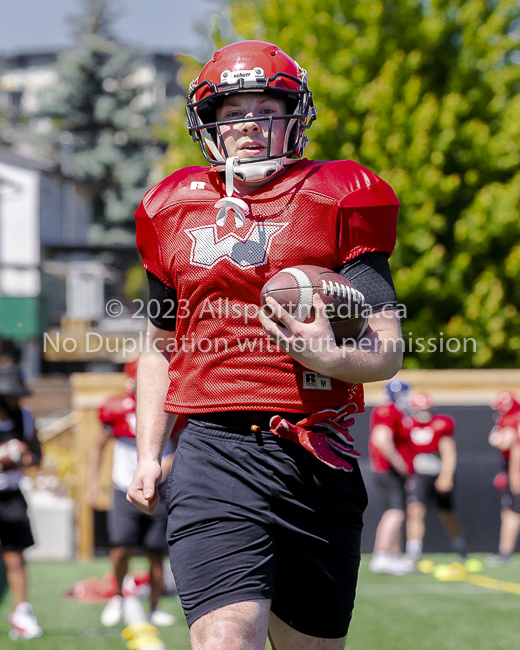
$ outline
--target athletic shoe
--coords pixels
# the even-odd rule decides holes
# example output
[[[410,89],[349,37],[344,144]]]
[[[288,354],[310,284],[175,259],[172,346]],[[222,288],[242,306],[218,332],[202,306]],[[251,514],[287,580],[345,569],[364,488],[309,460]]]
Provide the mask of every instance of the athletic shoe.
[[[377,552],[373,554],[370,560],[369,565],[369,571],[373,573],[386,573],[386,570],[389,565],[389,558],[390,556],[386,553]]]
[[[393,575],[403,575],[414,572],[416,568],[415,563],[411,558],[405,555],[399,555],[397,556],[391,556],[391,564],[389,573]]]
[[[511,555],[504,555],[499,553],[489,557],[485,559],[484,563],[486,567],[495,568],[508,565],[513,563],[514,559]]]
[[[111,627],[117,625],[121,622],[123,614],[123,598],[117,594],[109,600],[101,615],[101,622],[104,627]]]
[[[463,563],[467,560],[469,555],[468,550],[467,543],[465,539],[460,537],[453,540],[452,546],[454,551],[458,554],[460,558],[462,563]]]
[[[127,597],[123,599],[123,614],[124,620],[127,626],[129,625],[146,622],[146,615],[143,608],[140,603],[138,598],[134,596],[135,597]]]
[[[38,624],[37,620],[29,603],[24,602],[19,604],[9,618],[11,626],[9,633],[9,637],[13,640],[20,639],[32,639],[42,636],[42,629]]]
[[[150,623],[157,627],[168,627],[174,625],[176,622],[176,617],[169,613],[159,609],[155,609],[150,615]]]
[[[413,572],[415,569],[415,563],[409,558],[403,555],[393,556],[386,553],[379,553],[374,554],[371,559],[369,565],[369,570],[373,573],[383,573],[393,575],[404,575]]]

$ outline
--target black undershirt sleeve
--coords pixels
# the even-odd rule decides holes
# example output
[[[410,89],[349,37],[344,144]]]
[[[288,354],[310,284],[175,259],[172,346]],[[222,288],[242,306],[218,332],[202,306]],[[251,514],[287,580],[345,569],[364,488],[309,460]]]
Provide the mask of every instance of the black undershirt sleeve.
[[[148,318],[153,325],[161,330],[170,331],[174,331],[176,327],[176,317],[178,305],[177,295],[177,291],[171,288],[164,283],[152,273],[147,270],[146,272],[148,280],[149,294],[147,309]]]
[[[378,252],[370,252],[359,255],[335,271],[347,279],[364,295],[366,304],[371,307],[371,313],[377,313],[387,309],[398,309],[398,303],[386,253]]]
[[[352,282],[357,289],[364,295],[366,304],[371,306],[371,313],[377,313],[386,309],[398,309],[398,303],[390,271],[387,254],[379,252],[368,252],[355,258],[335,271]],[[149,319],[154,326],[165,331],[174,331],[176,327],[176,316],[178,304],[177,292],[165,284],[151,272],[146,271],[148,280],[149,291],[148,312]]]

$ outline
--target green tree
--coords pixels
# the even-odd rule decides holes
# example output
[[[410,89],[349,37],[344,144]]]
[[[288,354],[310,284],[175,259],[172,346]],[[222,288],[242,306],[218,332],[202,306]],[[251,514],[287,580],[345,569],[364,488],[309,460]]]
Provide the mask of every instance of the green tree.
[[[79,28],[77,43],[74,49],[65,52],[59,57],[58,69],[63,82],[52,93],[47,112],[59,130],[73,134],[75,177],[89,184],[93,188],[95,225],[91,236],[94,242],[109,244],[131,244],[134,240],[134,212],[147,187],[151,167],[165,150],[152,125],[161,122],[161,112],[150,100],[153,91],[151,81],[146,79],[146,58],[139,52],[119,42],[111,31],[115,15],[110,13],[110,0],[85,0],[85,13],[75,21]]]
[[[517,367],[520,361],[520,218],[520,6],[517,0],[400,0],[367,2],[363,0],[229,0],[228,15],[220,18],[221,26],[233,25],[230,40],[259,39],[278,44],[308,70],[319,118],[311,130],[307,156],[325,160],[349,157],[376,171],[393,186],[401,202],[397,247],[391,261],[398,297],[408,310],[403,325],[406,340],[453,338],[461,340],[459,353],[431,352],[429,346],[421,353],[416,342],[405,356],[405,367]],[[169,128],[176,140],[175,163],[181,162],[189,138],[182,136],[180,120]],[[218,20],[214,42],[223,44]],[[475,338],[476,352],[469,341],[464,352],[463,338]]]

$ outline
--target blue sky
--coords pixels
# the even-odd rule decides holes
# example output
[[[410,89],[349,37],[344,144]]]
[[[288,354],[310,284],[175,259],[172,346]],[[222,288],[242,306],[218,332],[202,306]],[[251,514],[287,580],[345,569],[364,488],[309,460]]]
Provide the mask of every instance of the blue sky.
[[[114,9],[121,10],[121,17],[115,24],[115,30],[118,36],[125,40],[156,51],[191,52],[200,52],[204,47],[205,40],[197,34],[196,23],[209,24],[211,14],[216,13],[223,4],[222,0],[113,0]],[[67,17],[80,13],[84,5],[82,0],[7,0],[2,3],[0,26],[0,54],[6,55],[26,51],[44,50],[68,47],[72,42],[72,26],[67,23]]]

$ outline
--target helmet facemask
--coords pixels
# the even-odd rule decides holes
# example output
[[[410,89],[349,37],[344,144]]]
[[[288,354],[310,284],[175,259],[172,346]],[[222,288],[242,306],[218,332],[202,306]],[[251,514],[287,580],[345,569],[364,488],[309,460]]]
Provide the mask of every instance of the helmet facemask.
[[[276,72],[271,78],[266,78],[263,71],[259,66],[253,70],[223,71],[221,75],[221,82],[215,84],[205,79],[202,83],[192,82],[186,110],[187,114],[187,126],[194,141],[198,143],[205,158],[212,166],[224,168],[226,161],[229,157],[220,126],[244,123],[244,118],[216,121],[215,117],[217,109],[223,102],[225,98],[238,93],[264,93],[283,100],[287,108],[286,114],[255,117],[254,122],[267,128],[267,150],[264,156],[235,160],[233,171],[234,177],[242,181],[259,182],[271,177],[281,171],[285,165],[294,163],[302,158],[304,148],[308,141],[305,132],[314,120],[316,112],[312,102],[312,93],[307,89],[307,72],[298,66],[298,77],[284,72]],[[286,126],[282,153],[271,154],[271,138],[274,120],[285,120]],[[289,88],[280,87],[285,85]]]

